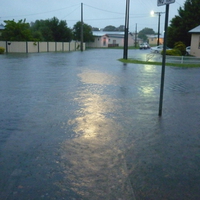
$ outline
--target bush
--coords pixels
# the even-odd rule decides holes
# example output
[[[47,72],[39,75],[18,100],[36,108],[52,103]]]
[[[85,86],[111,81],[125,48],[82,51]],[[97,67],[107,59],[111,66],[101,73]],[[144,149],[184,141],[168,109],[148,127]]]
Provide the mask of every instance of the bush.
[[[182,55],[180,50],[176,49],[169,49],[171,50],[166,50],[166,55],[173,56],[181,56]],[[163,54],[163,51],[160,53]]]
[[[1,47],[0,48],[0,54],[3,54],[5,50],[5,48]]]
[[[181,53],[181,55],[185,55],[186,53],[186,47],[184,43],[180,41],[178,42],[176,42],[174,48],[174,49],[178,49]]]

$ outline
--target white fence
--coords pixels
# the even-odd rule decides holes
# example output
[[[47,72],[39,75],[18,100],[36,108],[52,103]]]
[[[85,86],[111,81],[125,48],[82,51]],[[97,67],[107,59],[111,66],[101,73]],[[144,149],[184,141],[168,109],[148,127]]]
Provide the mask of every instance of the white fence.
[[[193,64],[200,64],[200,58],[198,58],[190,56],[168,56],[167,54],[166,58],[166,62],[169,63],[178,63]],[[151,53],[146,55],[146,60],[144,61],[158,62],[162,62],[162,56],[161,54]]]
[[[71,42],[43,42],[25,41],[0,41],[0,47],[1,47],[5,48],[5,52],[8,53],[23,53],[50,52],[63,52],[76,51],[80,50],[80,46],[81,46],[80,42],[73,41]],[[83,45],[83,50],[85,50],[85,42]]]

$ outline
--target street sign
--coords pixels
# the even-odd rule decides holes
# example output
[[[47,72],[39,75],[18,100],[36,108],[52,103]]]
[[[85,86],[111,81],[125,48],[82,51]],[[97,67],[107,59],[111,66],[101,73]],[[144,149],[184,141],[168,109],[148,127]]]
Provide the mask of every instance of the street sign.
[[[173,3],[176,1],[174,0],[157,0],[157,6],[161,6]]]

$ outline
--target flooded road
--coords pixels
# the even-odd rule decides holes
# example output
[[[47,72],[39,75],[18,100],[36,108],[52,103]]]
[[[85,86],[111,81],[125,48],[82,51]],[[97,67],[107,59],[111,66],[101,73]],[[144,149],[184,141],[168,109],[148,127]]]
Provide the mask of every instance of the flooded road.
[[[124,64],[116,60],[123,56],[122,50],[106,50],[101,49],[82,52],[62,53],[18,54],[0,55],[0,62],[0,156],[0,200],[37,200],[41,199],[54,200],[159,200],[189,200],[195,200],[200,199],[199,187],[200,183],[200,82],[200,68],[190,68],[166,67],[165,87],[162,118],[158,118],[158,106],[159,100],[161,67],[152,65]],[[132,50],[128,54],[140,55],[142,51]]]

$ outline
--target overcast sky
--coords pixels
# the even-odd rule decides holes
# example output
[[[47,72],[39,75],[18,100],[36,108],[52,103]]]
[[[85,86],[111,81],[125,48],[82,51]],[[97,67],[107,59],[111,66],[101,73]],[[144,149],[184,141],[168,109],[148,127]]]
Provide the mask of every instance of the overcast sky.
[[[126,0],[33,0],[1,0],[0,24],[5,20],[13,20],[17,21],[21,19],[26,19],[27,22],[33,22],[38,19],[47,19],[51,18],[55,16],[60,20],[66,20],[68,27],[72,28],[75,23],[80,20],[81,16],[81,3],[83,3],[84,17],[84,21],[85,23],[94,27],[103,28],[108,25],[112,25],[118,27],[125,24],[125,12]],[[158,16],[151,17],[150,12],[153,10],[159,12],[165,12],[165,6],[157,6],[157,0],[130,0],[130,16],[129,31],[135,31],[136,23],[138,28],[137,30],[139,31],[146,27],[153,28],[157,33],[158,21]],[[175,0],[175,3],[171,4],[170,5],[169,19],[173,18],[177,13],[178,8],[184,5],[185,0]],[[161,32],[164,28],[164,14],[162,14],[161,19]]]

